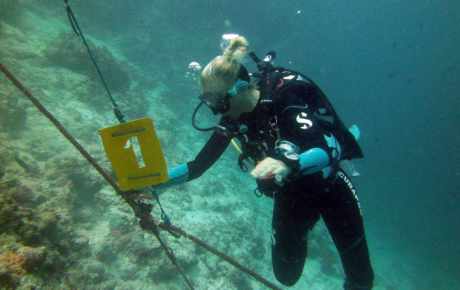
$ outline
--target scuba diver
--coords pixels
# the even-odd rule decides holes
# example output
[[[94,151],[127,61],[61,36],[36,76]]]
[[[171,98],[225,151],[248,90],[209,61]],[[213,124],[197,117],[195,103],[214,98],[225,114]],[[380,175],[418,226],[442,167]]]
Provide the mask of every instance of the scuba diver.
[[[238,140],[242,152],[239,158],[239,166],[246,171],[252,161],[255,166],[250,173],[256,179],[258,192],[273,198],[274,204],[272,223],[272,263],[274,273],[279,282],[290,287],[298,281],[302,274],[307,255],[307,234],[322,217],[339,253],[345,275],[344,290],[368,290],[372,288],[374,275],[370,261],[363,223],[355,188],[350,179],[340,166],[339,161],[364,157],[357,141],[360,130],[355,126],[347,129],[320,88],[311,80],[300,73],[272,65],[275,52],[268,53],[262,61],[253,52],[248,54],[257,64],[258,72],[251,75],[240,62],[248,53],[248,42],[242,35],[226,35],[227,44],[222,53],[205,66],[201,73],[200,79],[202,92],[199,104],[193,114],[193,126],[200,131],[213,130],[213,134],[193,161],[171,168],[168,173],[171,180],[158,187],[163,187],[189,181],[199,177],[220,157],[234,138]],[[221,117],[218,125],[210,128],[201,128],[196,125],[195,118],[198,110],[204,104]]]

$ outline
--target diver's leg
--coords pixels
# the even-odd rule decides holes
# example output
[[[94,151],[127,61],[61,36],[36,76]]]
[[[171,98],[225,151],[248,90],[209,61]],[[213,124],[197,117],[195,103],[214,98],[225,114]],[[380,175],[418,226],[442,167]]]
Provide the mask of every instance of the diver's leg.
[[[281,192],[274,195],[274,206],[272,224],[273,229],[272,244],[272,261],[274,274],[278,281],[287,286],[291,286],[295,284],[302,274],[304,265],[307,255],[307,234],[308,228],[312,226],[319,219],[319,214],[315,209],[311,209],[310,220],[305,220],[305,211],[309,210],[304,208],[303,203],[298,197],[301,193],[294,194],[285,192]]]
[[[365,236],[363,221],[356,194],[356,190],[353,186],[350,180],[343,171],[339,170],[335,182],[329,187],[330,191],[323,203],[321,214],[339,252],[346,277],[344,288],[346,290],[369,290],[372,288],[374,275],[370,261],[368,248]]]

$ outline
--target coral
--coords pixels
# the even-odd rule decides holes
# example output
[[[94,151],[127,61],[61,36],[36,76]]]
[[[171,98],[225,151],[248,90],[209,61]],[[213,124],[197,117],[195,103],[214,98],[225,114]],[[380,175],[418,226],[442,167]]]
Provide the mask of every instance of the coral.
[[[235,271],[232,271],[228,278],[233,284],[235,287],[235,289],[253,289],[252,285],[251,285],[250,281],[247,276],[243,274],[239,271],[237,270],[233,270]]]
[[[154,282],[159,283],[164,283],[174,281],[177,277],[178,273],[176,268],[175,267],[175,266],[170,263],[165,263],[162,265],[157,269],[149,271],[149,276]]]
[[[46,234],[46,228],[50,226],[50,223],[44,222],[41,218],[36,216],[32,211],[28,209],[21,208],[17,215],[21,217],[22,221],[20,225],[14,229],[15,233],[19,236],[21,240],[28,244],[38,245],[42,242],[45,237],[47,237],[42,234]]]
[[[106,264],[107,265],[112,263],[117,260],[117,255],[115,251],[113,250],[112,246],[107,244],[107,245],[102,246],[98,252],[96,254],[96,259],[102,263]]]
[[[72,34],[63,33],[56,39],[50,43],[45,53],[50,63],[54,65],[61,66],[82,74],[87,75],[90,80],[98,80],[95,69],[88,56],[86,48],[81,42],[79,38]],[[88,44],[105,78],[110,89],[114,92],[118,92],[122,93],[128,90],[131,82],[126,63],[117,60],[108,48],[104,46],[97,46],[91,41],[87,39]]]
[[[8,185],[12,194],[12,196],[17,204],[19,204],[24,207],[30,208],[30,207],[38,205],[41,201],[38,195],[37,197],[32,190],[20,181],[13,179],[8,182]]]
[[[256,259],[263,259],[263,256],[264,258],[266,254],[265,243],[263,239],[259,237],[255,237],[250,249],[250,252],[253,258],[254,257]]]
[[[25,217],[25,212],[19,206],[11,194],[7,189],[0,188],[1,192],[0,197],[1,195],[0,202],[0,232],[4,233],[17,228],[21,225],[22,221],[20,220]]]
[[[92,170],[88,170],[89,166],[86,161],[75,157],[69,157],[65,158],[56,158],[50,166],[49,175],[53,176],[57,173],[53,172],[58,170],[59,178],[53,186],[63,186],[60,184],[68,183],[70,180],[70,189],[73,193],[70,201],[74,207],[73,209],[78,210],[86,206],[94,206],[95,194],[101,190],[104,184],[104,180]]]
[[[97,284],[102,282],[107,279],[106,278],[106,272],[105,268],[103,264],[96,261],[94,261],[85,265],[85,267],[82,273],[86,273],[85,278],[89,282],[91,282],[91,284]]]
[[[25,127],[27,118],[26,112],[24,104],[20,101],[16,94],[14,90],[1,90],[0,94],[3,98],[0,98],[0,123],[3,130],[13,137],[20,137]]]
[[[7,269],[0,266],[0,286],[5,287],[1,289],[5,289],[7,290],[12,289],[16,289],[19,283],[19,277],[16,276],[9,272]]]
[[[0,197],[0,232],[10,235],[15,236],[17,240],[24,244],[37,246],[40,245],[49,245],[61,252],[69,251],[71,248],[80,249],[86,245],[84,243],[79,246],[78,242],[78,238],[73,239],[74,235],[71,228],[64,226],[68,221],[53,208],[45,203],[38,207],[30,189],[20,183],[16,182],[15,186],[5,187],[0,187],[1,192]],[[65,234],[66,239],[59,238]],[[27,206],[35,206],[34,209]]]
[[[46,255],[44,247],[35,248],[29,247],[22,247],[16,251],[10,250],[0,252],[0,285],[5,287],[15,289],[19,282],[22,277],[28,273],[32,272],[36,270],[42,265],[45,260]]]
[[[9,232],[19,236],[20,240],[30,243],[35,244],[39,243],[46,235],[50,234],[50,230],[57,224],[57,220],[54,214],[49,211],[40,212],[40,214],[36,214],[33,210],[25,206],[31,201],[31,193],[28,188],[15,182],[15,184],[19,186],[11,186],[7,188],[2,188],[2,193],[0,201],[0,228],[1,232]]]
[[[16,152],[15,151],[14,158],[15,162],[27,173],[29,174],[36,175],[39,173],[39,167],[37,162],[28,156],[24,154],[20,154]]]
[[[22,267],[25,271],[30,272],[34,271],[40,268],[43,263],[45,262],[46,256],[46,249],[44,246],[33,248],[34,247],[29,247],[25,246],[27,247],[23,247],[18,250],[18,254],[21,258],[22,256],[23,262]]]
[[[77,200],[85,204],[92,204],[94,200],[95,195],[103,186],[102,179],[91,171],[85,170],[82,166],[78,167],[68,168],[67,175],[68,173],[68,178],[72,183],[73,188],[77,193],[78,197]]]
[[[21,276],[25,274],[26,272],[24,268],[24,267],[26,260],[25,256],[22,255],[12,251],[8,251],[1,254],[0,255],[0,263],[2,268],[4,268],[8,271],[13,275],[17,276]]]
[[[24,271],[21,266],[22,264],[21,257],[20,257],[12,252],[8,252],[0,255],[0,286],[4,287],[7,289],[16,289],[17,285],[19,284],[20,278],[24,275]]]

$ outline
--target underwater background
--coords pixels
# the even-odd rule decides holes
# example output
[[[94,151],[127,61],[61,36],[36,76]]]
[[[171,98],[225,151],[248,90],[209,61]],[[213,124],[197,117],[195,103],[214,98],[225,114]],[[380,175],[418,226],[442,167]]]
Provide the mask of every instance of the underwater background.
[[[192,130],[191,115],[198,102],[199,84],[187,67],[192,60],[204,65],[220,52],[219,43],[222,34],[233,32],[246,36],[260,57],[271,49],[278,53],[276,64],[303,72],[321,85],[346,124],[357,123],[361,129],[365,159],[353,162],[361,176],[354,178],[364,216],[371,256],[376,274],[375,290],[460,290],[460,136],[458,128],[460,124],[460,2],[451,0],[323,1],[248,1],[174,0],[100,1],[69,1],[116,99],[128,120],[146,116],[153,118],[169,166],[193,160],[210,135]],[[0,289],[188,289],[155,238],[141,230],[132,211],[64,138],[4,76],[0,73]],[[116,124],[109,101],[81,42],[69,25],[63,1],[0,0],[0,62],[8,67],[106,169],[110,170],[97,130]],[[161,196],[163,206],[174,224],[197,236],[273,281],[270,252],[272,200],[253,195],[254,181],[239,170],[236,151],[230,147],[223,157],[199,179],[167,190]],[[160,232],[197,289],[264,289],[263,285],[183,238],[177,239],[165,232]],[[343,275],[336,251],[323,225],[319,223],[309,237],[309,255],[303,277],[292,289],[341,289]],[[203,113],[200,120],[213,123],[212,115]],[[152,213],[159,218],[159,208],[155,206]],[[254,72],[254,66],[248,61],[247,66]]]

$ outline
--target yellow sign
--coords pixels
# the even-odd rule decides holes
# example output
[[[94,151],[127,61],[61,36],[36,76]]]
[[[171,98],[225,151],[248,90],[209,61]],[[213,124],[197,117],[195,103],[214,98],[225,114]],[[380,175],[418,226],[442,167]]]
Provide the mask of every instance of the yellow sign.
[[[163,154],[160,143],[156,135],[152,120],[149,118],[142,118],[111,127],[100,129],[99,133],[101,137],[106,154],[111,163],[117,179],[120,189],[124,191],[143,188],[154,185],[166,182],[168,180],[167,167]]]

